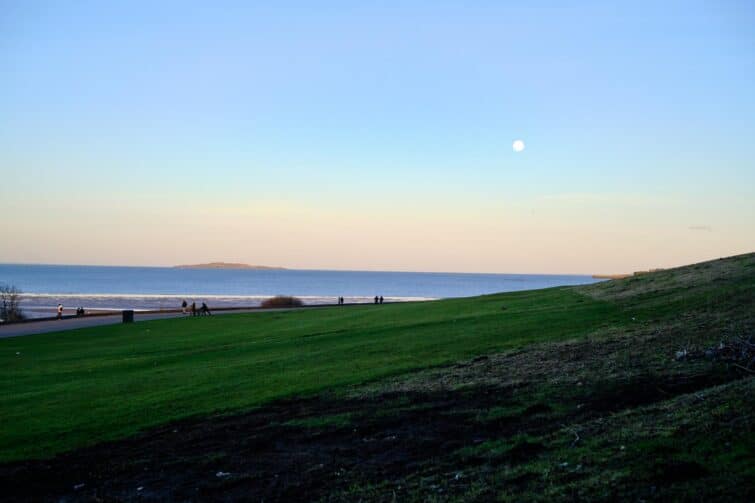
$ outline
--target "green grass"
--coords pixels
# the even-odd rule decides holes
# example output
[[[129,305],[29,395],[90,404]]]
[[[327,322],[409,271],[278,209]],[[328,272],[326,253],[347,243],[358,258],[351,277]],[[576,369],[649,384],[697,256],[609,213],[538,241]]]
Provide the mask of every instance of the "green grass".
[[[93,328],[0,340],[0,461],[47,457],[70,449],[125,437],[144,429],[181,418],[247,410],[279,398],[309,394],[497,352],[541,343],[634,332],[636,328],[663,318],[683,332],[685,320],[679,313],[706,313],[707,319],[739,320],[731,331],[747,330],[750,317],[741,313],[755,313],[755,253],[634,278],[578,288],[556,288],[432,302],[317,309],[163,320]],[[496,410],[478,420],[490,420],[508,411]]]
[[[230,315],[201,318],[185,318],[102,327],[0,340],[0,460],[46,457],[65,450],[130,435],[145,428],[188,416],[245,410],[280,397],[310,393],[347,384],[356,384],[415,369],[447,363],[477,355],[544,341],[561,340],[587,334],[609,323],[623,323],[626,316],[611,302],[592,299],[566,287],[435,302]]]

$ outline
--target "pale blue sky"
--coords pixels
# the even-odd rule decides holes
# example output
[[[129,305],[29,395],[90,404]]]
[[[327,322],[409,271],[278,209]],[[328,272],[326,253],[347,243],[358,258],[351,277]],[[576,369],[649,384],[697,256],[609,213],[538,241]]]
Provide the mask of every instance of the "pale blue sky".
[[[159,264],[209,259],[269,262],[284,256],[288,266],[343,268],[578,272],[600,267],[624,270],[754,250],[755,244],[755,9],[752,2],[438,2],[120,2],[0,2],[0,208],[18,222],[1,224],[20,239],[0,244],[0,261]],[[403,254],[406,240],[388,244],[379,261],[332,230],[299,242],[290,240],[306,226],[329,227],[331,213],[397,212],[420,229],[464,233],[458,252],[436,261],[420,259],[438,247],[428,238]],[[595,247],[573,248],[574,259],[565,260],[554,242],[540,248],[514,234],[523,225],[533,233],[557,229],[584,233],[583,241],[606,240],[606,226],[627,230],[620,250],[595,250],[614,257],[585,257]],[[338,230],[375,249],[371,236],[390,241],[391,223],[376,223],[368,216],[360,225]],[[197,232],[213,236],[215,246],[197,242],[187,231],[161,232],[160,227],[182,215],[198,220]],[[273,206],[287,215],[275,231],[254,226]],[[63,234],[74,217],[93,228],[100,237]],[[469,221],[448,219],[448,214],[488,221],[476,235],[468,234]],[[125,227],[142,249],[137,253],[116,234]],[[518,137],[527,142],[525,152],[513,154],[510,143]],[[234,230],[216,227],[219,213]],[[520,247],[522,256],[494,249]],[[691,234],[683,249],[676,233]],[[227,248],[239,233],[250,237]],[[489,242],[486,233],[506,235]],[[528,228],[527,215],[539,215]]]

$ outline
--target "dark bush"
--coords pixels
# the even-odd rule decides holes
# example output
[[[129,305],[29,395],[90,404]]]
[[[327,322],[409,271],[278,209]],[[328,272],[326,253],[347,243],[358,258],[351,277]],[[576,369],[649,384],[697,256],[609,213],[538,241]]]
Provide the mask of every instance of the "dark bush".
[[[289,296],[276,296],[265,300],[261,303],[261,307],[266,308],[277,308],[296,307],[300,307],[305,304],[299,299],[295,297]]]
[[[24,319],[24,317],[19,306],[21,299],[21,291],[14,286],[0,284],[0,323],[18,321]]]

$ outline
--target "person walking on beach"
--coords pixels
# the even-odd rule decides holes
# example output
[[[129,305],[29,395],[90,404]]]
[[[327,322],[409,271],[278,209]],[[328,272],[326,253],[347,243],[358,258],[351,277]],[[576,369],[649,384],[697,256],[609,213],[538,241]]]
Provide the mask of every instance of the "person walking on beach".
[[[382,306],[384,299],[382,295],[379,298],[379,304],[381,304]]]
[[[211,313],[206,303],[204,302],[203,302],[200,309],[200,314],[205,315],[211,315]]]
[[[374,298],[374,304],[376,304],[376,306],[379,302],[379,298],[380,297],[376,296]]]
[[[62,319],[63,310],[63,306],[62,304],[58,304],[57,309],[57,319]]]
[[[191,307],[191,314],[192,316],[196,316],[197,314],[196,303],[194,302],[192,302]]]
[[[188,305],[185,299],[184,299],[181,306],[182,308],[182,313],[185,314],[186,314]]]

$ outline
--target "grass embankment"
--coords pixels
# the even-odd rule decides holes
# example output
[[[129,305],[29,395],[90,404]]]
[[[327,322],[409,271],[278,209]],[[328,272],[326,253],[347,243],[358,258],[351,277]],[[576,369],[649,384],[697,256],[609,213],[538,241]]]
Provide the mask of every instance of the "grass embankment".
[[[67,452],[52,460],[0,465],[0,485],[15,488],[5,495],[12,500],[227,500],[576,501],[584,500],[751,501],[755,498],[755,383],[751,337],[755,331],[755,253],[586,287],[563,288],[412,305],[392,305],[170,321],[4,341],[38,351],[31,362],[4,361],[4,384],[11,375],[18,397],[3,394],[2,409],[13,411],[10,435],[2,434],[6,458],[43,455],[183,416],[195,415],[118,441]],[[247,413],[205,416],[209,411],[245,409],[263,402],[269,403]]]
[[[68,449],[129,435],[144,428],[191,415],[246,409],[288,395],[309,393],[344,384],[355,384],[403,371],[447,363],[475,355],[546,341],[560,340],[587,334],[609,324],[621,325],[629,321],[616,306],[606,301],[591,299],[566,287],[435,302],[230,315],[153,321],[0,340],[0,460],[43,457]]]

